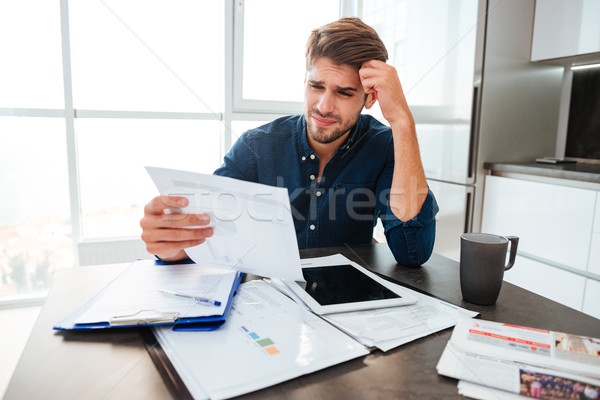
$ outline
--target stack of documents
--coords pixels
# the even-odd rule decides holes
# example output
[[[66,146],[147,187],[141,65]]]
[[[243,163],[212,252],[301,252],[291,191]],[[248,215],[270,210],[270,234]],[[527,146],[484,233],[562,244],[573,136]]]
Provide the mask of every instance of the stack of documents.
[[[410,290],[418,299],[416,304],[382,309],[316,316],[281,280],[273,279],[266,281],[252,281],[241,285],[235,298],[232,311],[226,324],[218,330],[210,332],[176,332],[166,326],[153,329],[158,341],[193,397],[218,399],[231,397],[257,390],[370,353],[369,347],[376,347],[385,351],[416,339],[455,325],[461,318],[473,316],[477,314]],[[341,255],[302,260],[313,265],[331,265],[351,261]]]
[[[376,347],[384,352],[417,339],[454,326],[459,319],[476,317],[477,313],[453,305],[443,301],[411,290],[412,295],[419,299],[416,304],[399,307],[325,315],[324,318],[347,333],[366,346]]]
[[[386,351],[453,326],[461,319],[474,317],[479,314],[462,308],[404,287],[401,289],[417,299],[417,303],[403,306],[323,315],[322,317],[364,345]],[[351,263],[349,259],[340,254],[332,256],[302,260],[303,264],[320,265],[331,265]],[[301,300],[279,280],[275,279],[271,281],[281,290],[302,305]]]
[[[176,332],[167,327],[154,328],[155,336],[188,389],[195,399],[209,398],[214,399],[228,398],[260,389],[349,360],[369,353],[368,349],[315,315],[299,305],[264,281],[252,281],[241,285],[235,299],[233,309],[226,324],[218,330],[209,332]]]
[[[437,366],[438,374],[460,379],[458,389],[460,394],[477,399],[499,399],[532,398],[552,399],[559,398],[583,398],[584,391],[600,391],[600,339],[586,337],[483,320],[462,320],[457,324]]]

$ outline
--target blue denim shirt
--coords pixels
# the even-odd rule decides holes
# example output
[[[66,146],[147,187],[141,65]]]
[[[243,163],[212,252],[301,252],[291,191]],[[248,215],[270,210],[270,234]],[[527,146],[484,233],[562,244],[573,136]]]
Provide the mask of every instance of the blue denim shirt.
[[[410,220],[403,222],[395,217],[389,207],[389,192],[392,180],[394,161],[393,139],[391,129],[370,116],[361,115],[347,140],[336,152],[325,167],[320,181],[316,180],[319,170],[319,159],[309,146],[306,136],[306,125],[304,116],[297,115],[281,118],[258,128],[248,131],[239,138],[225,157],[223,164],[214,174],[281,187],[288,189],[299,248],[309,248],[372,243],[373,229],[378,217],[382,220],[388,244],[397,261],[404,265],[419,265],[427,261],[432,252],[435,235],[435,215],[438,209],[433,193],[429,192],[419,214]]]

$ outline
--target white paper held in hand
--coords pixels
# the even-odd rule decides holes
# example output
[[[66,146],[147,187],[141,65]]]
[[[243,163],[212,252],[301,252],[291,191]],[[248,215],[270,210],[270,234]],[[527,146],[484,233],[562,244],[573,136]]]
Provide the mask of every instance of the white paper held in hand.
[[[186,253],[196,264],[227,268],[261,276],[298,281],[304,281],[287,189],[239,180],[226,177],[154,167],[145,167],[162,195],[186,197],[190,204],[179,211],[184,214],[209,214],[211,218],[210,226],[214,228],[214,235],[200,245],[186,249]]]

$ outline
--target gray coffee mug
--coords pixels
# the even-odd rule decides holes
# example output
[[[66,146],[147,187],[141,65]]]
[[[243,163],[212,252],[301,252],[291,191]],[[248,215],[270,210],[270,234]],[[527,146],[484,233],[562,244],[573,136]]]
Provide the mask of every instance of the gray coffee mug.
[[[495,304],[502,286],[504,271],[510,269],[513,265],[515,260],[519,238],[512,236],[501,236],[483,233],[466,233],[461,236],[460,267],[460,282],[463,299],[471,303],[482,305],[490,305]],[[511,244],[509,262],[505,265],[509,241]]]

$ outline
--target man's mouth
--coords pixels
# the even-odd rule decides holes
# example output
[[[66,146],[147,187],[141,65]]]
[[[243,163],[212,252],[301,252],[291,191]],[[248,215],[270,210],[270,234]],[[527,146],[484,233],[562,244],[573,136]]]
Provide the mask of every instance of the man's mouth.
[[[311,116],[312,120],[320,127],[328,127],[337,123],[337,119],[327,118],[313,114]]]

